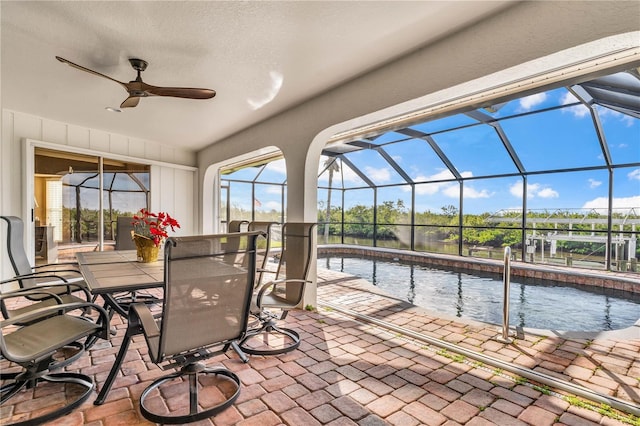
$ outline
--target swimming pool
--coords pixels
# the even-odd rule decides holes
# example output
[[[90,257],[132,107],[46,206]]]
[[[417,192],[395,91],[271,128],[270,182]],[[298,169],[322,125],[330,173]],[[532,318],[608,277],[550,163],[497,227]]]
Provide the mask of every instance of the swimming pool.
[[[426,265],[363,257],[320,255],[317,266],[343,272],[363,278],[393,296],[421,307],[453,316],[497,324],[502,324],[503,276],[484,273],[437,269]],[[587,287],[512,276],[510,290],[510,326],[557,330],[586,331],[603,331],[621,329],[633,325],[640,317],[640,295],[611,289]]]

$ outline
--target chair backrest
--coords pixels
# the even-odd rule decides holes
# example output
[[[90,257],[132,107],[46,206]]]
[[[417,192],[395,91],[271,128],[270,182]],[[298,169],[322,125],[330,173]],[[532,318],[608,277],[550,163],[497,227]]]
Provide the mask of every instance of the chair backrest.
[[[314,250],[317,237],[316,231],[317,223],[289,222],[283,225],[282,230],[282,249],[276,275],[276,279],[299,280],[308,280],[312,262],[316,258]],[[288,282],[286,286],[286,297],[288,301],[298,304],[302,299],[304,295],[305,282]],[[295,256],[296,262],[293,261],[294,257],[291,253],[301,254],[303,261],[298,263],[299,256]],[[287,258],[293,259],[291,262],[287,262]]]
[[[227,232],[229,233],[246,231],[249,223],[249,221],[245,220],[233,220],[228,223],[227,228]]]
[[[7,232],[7,239],[6,248],[13,268],[16,275],[21,275],[30,274],[32,271],[32,266],[29,261],[24,245],[24,225],[22,219],[15,216],[0,216],[0,217],[8,223]]]
[[[272,244],[274,231],[278,226],[278,222],[260,221],[254,221],[249,223],[248,227],[248,231],[259,231],[264,233],[264,238],[259,238],[257,242],[257,258],[256,262],[258,270],[256,276],[256,287],[263,283],[263,278],[266,274],[269,260],[272,256]]]
[[[117,223],[115,245],[115,250],[133,250],[137,248],[132,238],[131,233],[133,231],[133,227],[132,222],[133,218],[126,216],[119,216],[117,219]]]
[[[157,354],[151,353],[152,359],[157,362],[180,355],[184,356],[194,353],[203,348],[227,344],[242,338],[246,332],[256,268],[255,249],[258,232],[211,235],[169,238],[165,245],[164,298]],[[240,259],[238,263],[226,263],[225,259]],[[229,250],[235,250],[241,256],[230,256]]]

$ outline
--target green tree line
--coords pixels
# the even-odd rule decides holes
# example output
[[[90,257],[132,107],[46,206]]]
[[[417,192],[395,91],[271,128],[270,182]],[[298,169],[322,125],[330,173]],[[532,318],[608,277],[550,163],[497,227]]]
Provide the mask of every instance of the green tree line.
[[[493,216],[489,213],[473,214],[464,214],[462,218],[462,244],[498,248],[508,246],[517,247],[521,245],[522,233],[521,228],[522,212],[513,211],[504,213],[499,216]],[[452,205],[447,205],[436,211],[415,212],[416,241],[434,241],[450,243],[457,243],[460,237],[459,228],[459,209]],[[342,226],[342,208],[332,206],[329,221],[329,235],[338,235],[342,232],[347,237],[370,239],[374,237],[374,207],[358,204],[344,211],[344,225]],[[600,219],[604,217],[594,212],[587,215],[578,212],[564,211],[539,211],[527,213],[528,220],[538,219],[548,227],[539,227],[536,231],[541,234],[552,232],[567,233],[570,226],[566,223],[554,224],[553,219],[573,219],[571,229],[574,234],[583,233],[600,232],[603,237],[607,229],[607,223],[598,223],[592,226],[589,219]],[[397,201],[386,201],[379,205],[377,211],[375,235],[379,240],[396,240],[400,226],[411,224],[411,212],[401,199]],[[587,255],[592,254],[604,254],[604,247],[602,243],[571,241],[557,241],[557,249],[561,251]],[[318,224],[327,224],[325,203],[321,200],[318,204]],[[621,214],[614,214],[618,218],[623,218]],[[632,231],[630,227],[626,232]]]

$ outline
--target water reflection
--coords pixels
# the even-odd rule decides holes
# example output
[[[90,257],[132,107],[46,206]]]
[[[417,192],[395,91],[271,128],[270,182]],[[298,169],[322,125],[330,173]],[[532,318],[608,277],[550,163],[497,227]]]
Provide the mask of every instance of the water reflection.
[[[463,289],[462,282],[462,276],[458,272],[457,277],[457,289],[458,287],[457,296],[458,296],[456,306],[456,316],[458,317],[463,317],[464,307]]]
[[[407,301],[413,304],[413,303],[415,299],[415,288],[414,269],[414,265],[412,264],[408,266],[410,266],[410,279],[409,290],[407,294]]]
[[[605,296],[605,300],[606,300],[605,304],[605,308],[604,325],[605,329],[610,329],[611,327],[612,322],[611,317],[611,303],[608,296]]]
[[[525,307],[526,305],[526,294],[525,296],[526,287],[523,283],[520,286],[520,294],[519,298],[521,307]],[[525,325],[525,321],[524,308],[519,310],[518,315],[519,320],[518,327],[522,329]]]
[[[424,308],[460,318],[467,318],[495,324],[502,324],[503,282],[501,276],[477,272],[471,275],[465,271],[435,269],[424,265],[369,258],[324,256],[319,259],[327,269],[339,271],[362,277],[393,296]],[[617,290],[567,285],[553,282],[511,277],[510,318],[517,318],[517,327],[525,327],[560,330],[599,331],[624,328],[633,325],[640,316],[640,295]]]

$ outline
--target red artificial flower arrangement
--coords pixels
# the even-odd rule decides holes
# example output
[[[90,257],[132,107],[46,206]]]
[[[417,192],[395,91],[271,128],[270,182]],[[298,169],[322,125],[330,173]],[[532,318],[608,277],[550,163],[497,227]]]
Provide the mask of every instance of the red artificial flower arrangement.
[[[133,216],[132,224],[134,229],[134,235],[136,234],[147,238],[153,241],[154,244],[157,248],[168,236],[167,228],[171,228],[171,232],[175,232],[175,228],[180,228],[179,223],[166,212],[153,213],[143,208]]]

